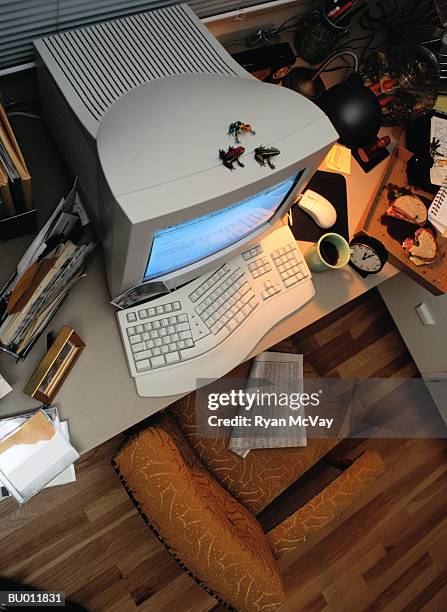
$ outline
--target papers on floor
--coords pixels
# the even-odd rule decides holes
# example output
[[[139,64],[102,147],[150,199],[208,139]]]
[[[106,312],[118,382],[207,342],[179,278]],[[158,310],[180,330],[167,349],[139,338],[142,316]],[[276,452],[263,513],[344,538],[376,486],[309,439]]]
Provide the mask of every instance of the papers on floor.
[[[247,392],[252,392],[259,388],[262,393],[279,395],[286,394],[290,397],[291,394],[303,393],[303,356],[296,354],[264,352],[253,359],[246,386]],[[228,445],[228,449],[243,457],[251,450],[262,448],[278,448],[307,446],[307,440],[305,426],[297,426],[277,429],[273,428],[260,429],[254,426],[248,427],[238,426],[233,428]],[[290,415],[305,417],[302,406],[292,411],[289,405],[281,404],[274,402],[264,403],[257,408],[257,413],[266,418],[276,419],[284,418],[288,421]],[[240,416],[246,416],[245,408],[241,408]]]
[[[2,376],[0,373],[0,399],[4,397],[12,391],[12,388]]]
[[[75,478],[73,462],[80,457],[69,442],[68,425],[60,422],[55,408],[45,409],[40,409],[30,415],[23,415],[0,421],[0,485],[5,488],[22,504],[44,487],[57,485],[73,481]]]
[[[84,227],[88,222],[88,218],[79,198],[75,184],[67,198],[63,199],[43,228],[36,237],[18,264],[17,273],[9,282],[0,295],[0,346],[18,356],[23,356],[44,328],[72,287],[83,275],[85,267],[95,248],[95,242],[85,240]]]
[[[445,237],[447,237],[447,187],[441,187],[429,208],[428,214],[428,218],[431,224],[437,229],[439,233]]]
[[[431,120],[430,141],[434,162],[432,167],[430,170],[430,179],[432,184],[442,186],[447,183],[447,118],[444,118],[434,115]]]

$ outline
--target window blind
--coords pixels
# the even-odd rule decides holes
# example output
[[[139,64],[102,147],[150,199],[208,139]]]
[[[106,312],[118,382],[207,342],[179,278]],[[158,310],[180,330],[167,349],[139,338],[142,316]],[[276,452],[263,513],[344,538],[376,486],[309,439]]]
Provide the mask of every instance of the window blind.
[[[33,61],[32,40],[55,32],[103,21],[125,15],[179,3],[179,0],[0,0],[0,70]],[[264,3],[267,0],[190,0],[189,5],[201,17],[216,15],[225,12]]]

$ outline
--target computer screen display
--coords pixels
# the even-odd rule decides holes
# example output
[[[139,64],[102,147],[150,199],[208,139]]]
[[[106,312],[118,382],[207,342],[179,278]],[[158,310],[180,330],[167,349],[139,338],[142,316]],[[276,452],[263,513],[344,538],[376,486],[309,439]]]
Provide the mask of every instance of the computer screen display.
[[[155,278],[180,269],[206,258],[243,239],[269,221],[281,206],[301,176],[303,171],[244,200],[225,208],[178,225],[155,231],[149,260],[145,274],[144,280]]]

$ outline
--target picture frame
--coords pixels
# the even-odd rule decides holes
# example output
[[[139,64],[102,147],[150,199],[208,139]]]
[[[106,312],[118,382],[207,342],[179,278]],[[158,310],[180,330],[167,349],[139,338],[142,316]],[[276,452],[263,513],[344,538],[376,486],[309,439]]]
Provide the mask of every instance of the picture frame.
[[[48,351],[37,367],[24,389],[24,393],[40,401],[47,406],[51,404],[86,345],[76,332],[68,326],[64,326],[59,333]]]

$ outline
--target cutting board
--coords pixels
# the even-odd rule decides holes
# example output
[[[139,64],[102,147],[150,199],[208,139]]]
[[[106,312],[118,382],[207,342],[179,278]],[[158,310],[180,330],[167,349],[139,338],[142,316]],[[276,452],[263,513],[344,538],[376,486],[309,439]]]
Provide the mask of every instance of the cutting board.
[[[390,263],[408,275],[434,295],[440,295],[447,292],[447,238],[443,237],[427,222],[426,226],[434,231],[438,247],[438,255],[436,261],[429,265],[417,266],[409,259],[402,247],[403,240],[408,237],[413,237],[418,226],[384,216],[390,203],[389,194],[389,185],[409,188],[411,192],[420,197],[428,208],[435,195],[408,184],[406,166],[412,154],[402,147],[398,147],[391,158],[384,175],[380,190],[367,208],[360,222],[356,233],[364,233],[380,240],[388,251]]]

